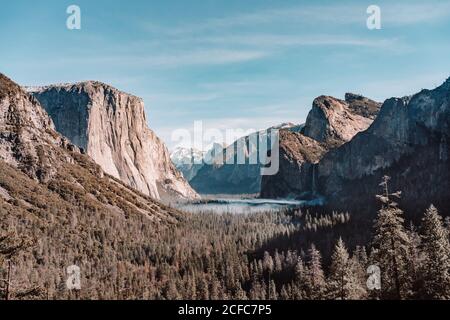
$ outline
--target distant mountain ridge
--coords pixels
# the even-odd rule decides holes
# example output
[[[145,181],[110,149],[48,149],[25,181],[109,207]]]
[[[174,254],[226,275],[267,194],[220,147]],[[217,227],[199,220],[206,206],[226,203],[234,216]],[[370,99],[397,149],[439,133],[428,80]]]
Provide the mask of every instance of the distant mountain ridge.
[[[230,145],[220,150],[216,150],[216,156],[210,161],[205,164],[190,181],[194,189],[201,194],[228,194],[232,195],[241,194],[258,194],[261,190],[261,170],[265,165],[266,155],[261,160],[260,147],[254,143],[259,139],[262,141],[268,141],[268,133],[272,130],[286,130],[299,131],[304,126],[291,123],[284,123],[272,127],[265,130],[261,130],[240,138]],[[238,153],[243,158],[238,160]],[[257,161],[249,161],[253,160],[257,159]]]

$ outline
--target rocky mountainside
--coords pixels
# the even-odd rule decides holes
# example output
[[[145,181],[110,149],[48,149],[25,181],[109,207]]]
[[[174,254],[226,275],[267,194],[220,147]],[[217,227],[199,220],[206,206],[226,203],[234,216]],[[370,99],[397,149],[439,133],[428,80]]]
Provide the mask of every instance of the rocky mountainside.
[[[156,199],[169,199],[173,197],[190,198],[199,197],[171,162],[169,153],[165,145],[148,127],[142,99],[120,91],[103,83],[90,81],[76,84],[58,85],[32,89],[32,93],[45,109],[53,120],[57,131],[68,138],[76,145],[82,148],[104,171],[134,188]]]
[[[70,216],[80,212],[90,212],[91,216],[110,215],[120,220],[134,215],[153,221],[175,223],[181,214],[128,187],[113,177],[108,175],[86,155],[57,132],[51,119],[36,99],[4,75],[0,74],[0,210],[2,214],[8,214],[10,222],[16,218],[32,223],[32,219],[45,220],[52,211],[58,219],[66,219],[66,214]],[[28,213],[28,216],[19,217],[19,213]]]
[[[389,99],[383,105],[378,117],[367,131],[358,134],[348,143],[328,153],[317,165],[318,191],[325,196],[331,208],[345,210],[364,210],[374,202],[374,196],[379,190],[379,183],[383,175],[391,176],[390,187],[392,191],[402,190],[401,206],[411,212],[420,212],[432,203],[448,214],[450,203],[449,145],[450,137],[450,78],[441,86],[433,90],[424,90],[411,97]]]
[[[262,177],[261,186],[261,198],[282,198],[299,197],[303,199],[308,199],[312,197],[316,188],[315,183],[314,164],[318,162],[327,151],[326,145],[304,135],[300,133],[283,130],[280,133],[280,164],[278,173],[274,176],[266,176]]]
[[[262,176],[261,189],[261,198],[286,198],[290,197],[308,199],[317,196],[317,173],[315,164],[329,151],[340,146],[349,141],[358,133],[367,129],[375,118],[380,108],[381,104],[359,95],[347,93],[345,97],[345,101],[328,96],[322,96],[315,99],[311,110],[303,127],[295,132],[282,130],[280,136],[280,170],[275,176]]]
[[[194,189],[201,194],[256,194],[261,191],[261,169],[263,166],[257,140],[266,141],[269,130],[287,130],[298,131],[303,127],[290,123],[283,123],[283,124],[242,137],[229,146],[220,150],[214,149],[217,155],[207,160],[205,165],[201,168],[190,182]],[[257,158],[257,161],[252,160]]]
[[[54,125],[47,113],[42,109],[35,98],[25,93],[20,87],[5,76],[0,73],[0,160],[20,169],[32,178],[41,181],[47,181],[53,178],[56,174],[55,163],[66,162],[72,163],[73,159],[61,150],[78,151],[76,147],[68,142],[68,140],[56,133]]]
[[[152,253],[163,247],[166,255],[171,251],[168,239],[173,240],[176,227],[184,225],[185,215],[127,186],[122,182],[107,174],[91,159],[56,131],[52,121],[36,99],[22,90],[19,86],[0,73],[0,238],[11,236],[14,250],[23,246],[27,249],[12,258],[11,295],[12,299],[74,299],[74,294],[66,289],[65,283],[67,278],[66,268],[74,264],[81,268],[82,276],[81,299],[125,299],[120,293],[129,287],[128,279],[135,279],[136,275],[142,275],[145,288],[150,288],[148,261],[153,261]],[[4,263],[0,268],[1,278],[6,280],[6,271]],[[6,252],[3,247],[2,263]],[[6,298],[2,289],[1,297]],[[136,294],[136,298],[144,296]]]

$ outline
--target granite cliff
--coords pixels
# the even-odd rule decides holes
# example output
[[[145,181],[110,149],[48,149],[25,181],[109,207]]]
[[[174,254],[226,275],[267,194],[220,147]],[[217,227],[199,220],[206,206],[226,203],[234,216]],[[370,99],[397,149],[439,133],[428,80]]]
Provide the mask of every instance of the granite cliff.
[[[84,226],[81,221],[85,214],[97,221],[106,215],[113,220],[124,221],[132,216],[152,222],[176,223],[182,217],[180,213],[165,206],[151,198],[127,186],[117,179],[107,174],[90,158],[68,140],[56,131],[52,120],[36,99],[7,77],[0,73],[0,214],[2,222],[17,220],[28,222],[22,227],[26,228],[39,222],[45,221],[43,229],[48,228],[52,221],[57,221],[73,231]],[[67,231],[67,235],[73,234]]]
[[[56,130],[85,151],[107,173],[119,179],[130,186],[156,199],[170,200],[174,197],[190,199],[199,197],[171,162],[169,153],[165,145],[148,126],[142,99],[118,90],[108,85],[98,82],[89,81],[75,84],[57,85],[33,89],[32,94],[43,106],[55,123]]]

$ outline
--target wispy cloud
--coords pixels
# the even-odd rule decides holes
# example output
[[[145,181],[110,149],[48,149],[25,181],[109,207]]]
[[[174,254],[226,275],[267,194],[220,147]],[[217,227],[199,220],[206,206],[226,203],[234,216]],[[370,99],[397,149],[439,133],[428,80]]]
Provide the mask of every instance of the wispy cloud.
[[[247,34],[243,35],[229,35],[213,37],[208,37],[192,39],[192,41],[202,43],[220,45],[238,45],[242,46],[269,47],[310,46],[349,46],[372,47],[388,47],[397,42],[397,39],[370,39],[366,38],[327,34],[320,34],[312,36],[293,35],[273,34]]]
[[[114,53],[108,56],[100,56],[80,53],[77,57],[66,58],[64,57],[45,62],[49,67],[53,67],[70,65],[74,66],[79,65],[111,66],[147,68],[172,68],[188,66],[213,65],[224,65],[234,63],[246,62],[260,59],[269,55],[269,52],[258,50],[232,50],[209,48],[202,50],[195,50],[183,52],[163,52],[153,55],[152,53],[140,54],[120,54]],[[35,66],[34,62],[30,61],[30,66]],[[24,66],[28,62],[23,62]]]
[[[343,5],[335,6],[323,6],[319,5],[311,6],[304,6],[288,7],[280,9],[264,10],[239,14],[218,18],[211,18],[198,23],[169,28],[163,28],[154,24],[149,24],[145,26],[147,30],[160,33],[163,32],[169,35],[177,35],[215,30],[222,30],[237,27],[250,26],[254,26],[280,22],[284,23],[302,23],[321,22],[325,21],[329,23],[353,23],[356,21],[365,21],[365,9],[361,12],[361,6],[347,6]]]
[[[236,28],[261,26],[269,24],[297,25],[304,24],[325,25],[331,27],[338,25],[345,25],[360,24],[365,26],[367,15],[367,4],[349,4],[347,5],[339,3],[334,5],[310,5],[286,7],[279,9],[263,10],[216,18],[207,19],[201,22],[167,28],[153,24],[143,24],[147,30],[152,32],[174,36],[196,33],[201,33],[207,31],[216,31]],[[388,25],[395,26],[401,26],[427,22],[438,22],[450,17],[450,3],[442,1],[430,1],[423,3],[409,1],[401,4],[397,3],[382,3],[378,5],[381,7],[383,22]]]
[[[163,101],[167,103],[181,103],[204,102],[209,102],[217,99],[221,96],[216,93],[207,93],[203,94],[182,95],[170,94],[153,94],[142,96],[146,100],[157,102]]]
[[[140,65],[149,66],[168,66],[173,67],[178,66],[201,65],[218,65],[241,62],[256,60],[265,57],[268,53],[261,51],[228,50],[213,49],[209,50],[195,51],[185,53],[175,54],[170,54],[147,58],[143,58],[141,61],[137,61]]]
[[[450,3],[447,1],[428,1],[425,3],[419,3],[391,4],[380,7],[382,8],[383,18],[387,24],[398,25],[409,25],[419,23],[423,23],[438,22],[450,17]]]

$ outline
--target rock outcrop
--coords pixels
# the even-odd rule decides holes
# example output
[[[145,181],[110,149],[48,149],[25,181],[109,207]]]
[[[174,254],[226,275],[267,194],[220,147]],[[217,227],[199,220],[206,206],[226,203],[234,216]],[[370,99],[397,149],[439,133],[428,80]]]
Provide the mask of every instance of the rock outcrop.
[[[421,212],[432,203],[448,214],[450,203],[449,145],[450,137],[450,78],[441,86],[433,90],[425,90],[411,97],[389,99],[384,103],[378,116],[369,129],[357,135],[348,143],[326,154],[317,166],[319,192],[326,196],[329,208],[344,210],[366,210],[371,207],[375,200],[374,195],[379,192],[379,184],[383,175],[391,176],[390,185],[391,191],[402,191],[401,206],[411,212]]]
[[[315,164],[317,164],[327,152],[348,142],[358,133],[367,129],[376,117],[380,109],[381,104],[359,95],[347,93],[345,97],[345,101],[328,96],[323,96],[316,98],[304,126],[298,132],[281,131],[280,138],[280,168],[278,174],[271,176],[262,177],[261,198],[293,198],[310,199],[318,195],[317,172]]]
[[[345,101],[328,96],[322,96],[315,99],[312,109],[309,114],[306,121],[305,126],[301,132],[305,135],[321,143],[325,143],[331,147],[337,147],[350,140],[358,133],[367,129],[375,118],[380,106],[380,104],[367,98],[353,94],[347,92]]]
[[[169,153],[165,145],[148,127],[142,99],[118,90],[102,83],[89,81],[75,84],[49,86],[32,90],[32,94],[37,98],[53,120],[58,132],[67,137],[75,144],[83,149],[107,173],[119,179],[130,186],[156,199],[170,200],[174,197],[189,198],[197,198],[197,194],[190,186],[171,162]]]
[[[37,100],[23,91],[21,87],[2,74],[0,74],[0,160],[20,169],[27,173],[31,178],[42,181],[49,181],[56,173],[54,162],[71,162],[72,159],[53,146],[58,146],[70,151],[77,151],[77,148],[73,145],[65,138],[56,133],[54,125],[51,119],[39,104]]]

